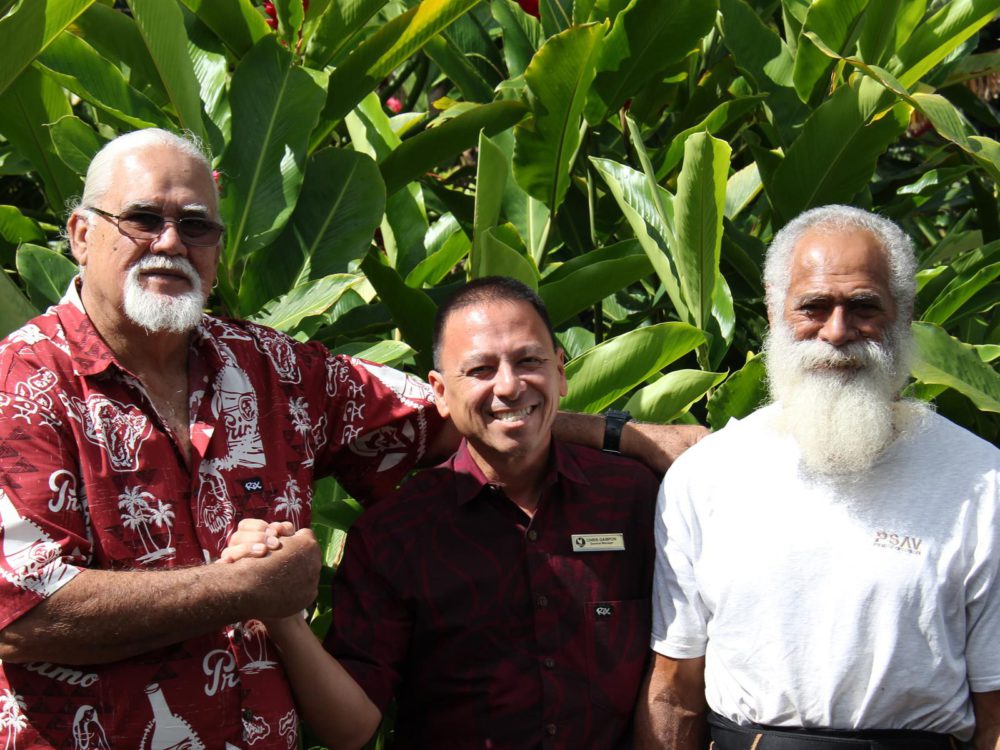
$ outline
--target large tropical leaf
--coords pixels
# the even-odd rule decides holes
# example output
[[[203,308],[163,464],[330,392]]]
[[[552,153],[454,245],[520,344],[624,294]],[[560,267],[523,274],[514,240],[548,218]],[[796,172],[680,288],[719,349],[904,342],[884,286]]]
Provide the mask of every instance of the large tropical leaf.
[[[40,54],[37,63],[50,76],[62,86],[99,109],[136,128],[155,126],[170,128],[172,123],[154,102],[128,84],[121,71],[83,40],[71,34],[63,34],[53,41],[45,51]]]
[[[416,362],[423,373],[432,368],[432,338],[431,333],[437,306],[423,291],[408,287],[398,273],[386,263],[383,254],[376,252],[370,252],[363,261],[361,267],[385,306],[391,311],[404,340],[417,352]]]
[[[727,143],[703,133],[691,136],[686,143],[684,164],[679,177],[674,209],[677,242],[673,252],[682,292],[693,325],[707,331],[712,312],[714,293],[718,275],[727,180],[731,149]]]
[[[128,71],[128,83],[159,104],[165,104],[167,100],[166,90],[137,26],[131,17],[109,6],[99,2],[92,5],[77,18],[70,30],[82,38],[108,60],[116,63],[119,68]]]
[[[321,315],[334,305],[346,291],[356,287],[364,281],[364,277],[356,274],[334,274],[299,285],[282,297],[265,306],[260,313],[251,318],[257,322],[287,333],[293,333],[304,319]]]
[[[391,265],[402,275],[406,275],[427,256],[422,240],[429,226],[420,183],[410,183],[404,189],[398,190],[388,196],[385,213],[380,229],[384,248]],[[345,121],[354,148],[369,155],[377,161],[381,161],[400,145],[400,141],[382,107],[377,95],[373,92],[347,117]]]
[[[73,114],[65,92],[54,81],[33,68],[28,68],[0,96],[0,130],[20,155],[28,159],[41,179],[49,205],[59,212],[81,191],[82,181],[58,156],[48,129],[43,126]]]
[[[531,59],[544,40],[541,26],[538,20],[520,10],[517,4],[511,0],[493,0],[491,4],[492,14],[502,29],[503,39],[503,51],[510,77],[522,76]]]
[[[917,344],[917,354],[911,366],[911,374],[921,382],[948,386],[965,395],[981,410],[1000,413],[1000,374],[982,360],[974,348],[956,339],[937,326],[927,323],[914,323],[912,328]]]
[[[319,20],[317,26],[306,47],[306,62],[310,67],[321,68],[334,61],[350,44],[354,40],[356,35],[375,14],[386,4],[386,0],[338,0],[329,4]]]
[[[4,92],[31,62],[84,11],[92,4],[95,0],[31,0],[23,3],[13,12],[0,20],[0,48],[3,52],[3,63],[0,67],[0,93]]]
[[[519,101],[498,101],[488,104],[474,107],[436,127],[430,128],[415,136],[404,141],[383,160],[380,165],[387,192],[391,195],[408,183],[418,178],[442,162],[475,145],[481,130],[488,136],[510,128],[523,118],[527,108]]]
[[[5,336],[22,325],[28,320],[38,314],[38,310],[34,308],[18,287],[14,283],[6,272],[0,272],[0,336]]]
[[[666,366],[704,342],[705,338],[702,332],[684,323],[662,323],[626,333],[598,345],[568,363],[566,367],[566,375],[569,386],[568,395],[562,399],[561,408],[568,410],[593,413],[601,410]]]
[[[809,7],[797,46],[793,75],[794,86],[801,100],[809,103],[832,67],[834,62],[812,43],[809,34],[814,34],[824,41],[825,46],[846,54],[848,43],[853,41],[854,29],[859,17],[868,5],[870,0],[816,0]]]
[[[340,120],[370,92],[376,87],[381,80],[406,60],[421,50],[428,41],[477,4],[480,0],[423,0],[420,4],[382,26],[374,35],[357,46],[351,54],[330,76],[328,98],[323,113],[324,118],[333,121]]]
[[[385,204],[385,192],[378,169],[370,157],[348,149],[324,149],[313,154],[307,165],[302,191],[291,218],[276,241],[250,256],[240,289],[240,306],[244,313],[256,310],[261,304],[290,290],[298,279],[316,279],[346,272],[352,264],[364,255],[381,220]]]
[[[93,158],[100,149],[104,143],[93,128],[80,119],[74,116],[65,116],[50,126],[50,133],[54,147],[60,159],[72,170],[79,175],[85,174]]]
[[[203,124],[199,87],[187,49],[187,39],[183,16],[176,0],[127,0],[133,16],[159,74],[181,126],[197,136],[204,142],[208,141]]]
[[[587,121],[596,125],[610,113],[618,109],[644,85],[669,66],[681,60],[693,50],[713,26],[718,8],[718,0],[633,0],[617,17],[601,48],[596,75],[586,109]]]
[[[262,15],[254,7],[250,0],[180,0],[193,12],[239,57],[243,56],[262,38],[270,33]]]
[[[28,292],[28,296],[35,307],[43,309],[58,302],[66,291],[70,281],[79,271],[77,264],[65,256],[48,248],[32,244],[24,244],[17,250],[17,269]]]
[[[231,97],[233,116],[231,141],[220,162],[223,184],[222,211],[229,229],[223,262],[231,267],[235,260],[265,246],[277,236],[293,210],[301,187],[309,135],[318,118],[324,95],[321,81],[304,69],[293,65],[290,54],[269,36],[262,39],[245,57],[233,75]]]
[[[564,273],[550,275],[544,281],[538,292],[546,304],[552,326],[558,326],[573,316],[651,273],[652,269],[649,260],[635,241],[627,241],[613,247],[595,250],[571,261],[558,269]],[[572,264],[572,270],[563,270]]]
[[[525,255],[516,232],[510,225],[489,228],[483,233],[481,246],[482,256],[476,272],[482,276],[504,276],[516,279],[536,290],[538,286],[538,273]]]
[[[689,314],[685,300],[681,292],[677,271],[668,251],[672,243],[676,243],[672,229],[664,222],[663,211],[673,212],[673,197],[663,189],[653,183],[658,195],[655,197],[645,174],[608,159],[591,158],[593,164],[606,183],[650,261],[680,318],[687,319]]]
[[[712,388],[716,386],[726,377],[725,373],[717,373],[698,370],[676,370],[667,373],[658,380],[636,392],[628,401],[625,408],[638,420],[659,423],[664,423],[674,420],[689,409],[692,404],[700,399]]]
[[[767,398],[766,375],[763,356],[750,356],[742,368],[730,376],[713,394],[708,403],[708,423],[713,430],[720,430],[733,418],[739,419],[748,415],[758,408]]]
[[[479,138],[479,156],[477,166],[477,187],[473,226],[473,243],[471,252],[469,273],[473,279],[487,275],[482,270],[486,250],[484,246],[486,233],[496,225],[500,212],[503,196],[503,190],[508,174],[508,160],[503,150],[484,133]]]
[[[879,83],[859,75],[848,85],[841,87],[808,118],[800,136],[796,139],[775,171],[773,180],[765,180],[765,186],[779,216],[786,222],[809,207],[832,203],[849,203],[865,186],[873,175],[877,160],[905,129],[909,121],[908,107],[902,103],[889,107],[892,98]]]
[[[536,54],[525,73],[529,93],[528,98],[533,117],[515,129],[516,147],[514,158],[514,174],[519,184],[532,196],[541,201],[553,211],[561,204],[569,185],[572,165],[581,140],[582,115],[588,91],[595,75],[596,63],[605,31],[602,25],[590,24],[572,28],[549,39]]]
[[[947,0],[936,13],[916,26],[910,37],[897,51],[895,59],[889,64],[889,72],[896,76],[904,87],[909,88],[973,34],[994,18],[1000,9],[1000,0]]]

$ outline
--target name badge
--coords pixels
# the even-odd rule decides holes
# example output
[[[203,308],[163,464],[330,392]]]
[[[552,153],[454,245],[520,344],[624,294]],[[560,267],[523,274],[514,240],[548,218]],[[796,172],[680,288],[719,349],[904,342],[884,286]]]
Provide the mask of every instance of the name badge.
[[[621,551],[625,550],[624,533],[605,533],[603,534],[575,534],[571,535],[571,541],[574,552]]]

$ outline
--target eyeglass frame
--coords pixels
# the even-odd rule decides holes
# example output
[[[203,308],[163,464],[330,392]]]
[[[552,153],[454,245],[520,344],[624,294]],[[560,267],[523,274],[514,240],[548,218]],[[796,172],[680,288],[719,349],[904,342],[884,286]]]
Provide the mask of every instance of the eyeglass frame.
[[[198,247],[213,247],[220,242],[225,232],[225,226],[206,217],[190,217],[168,218],[149,210],[136,211],[135,213],[142,213],[159,216],[162,223],[160,229],[155,235],[148,237],[132,235],[123,230],[120,223],[123,218],[128,218],[127,214],[116,214],[91,206],[83,206],[83,210],[90,211],[112,222],[121,235],[133,240],[151,242],[160,238],[168,223],[173,223],[182,241],[187,245]],[[187,238],[182,232],[182,222],[191,219],[206,222],[219,231],[219,235],[212,243],[204,244]]]

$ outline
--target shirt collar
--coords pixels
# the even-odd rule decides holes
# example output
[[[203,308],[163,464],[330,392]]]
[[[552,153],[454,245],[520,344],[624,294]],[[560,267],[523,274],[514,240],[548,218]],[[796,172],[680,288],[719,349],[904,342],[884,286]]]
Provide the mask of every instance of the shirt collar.
[[[123,372],[127,372],[96,329],[85,310],[80,293],[81,276],[77,275],[71,281],[56,310],[64,331],[69,353],[73,363],[75,373],[79,376],[97,376],[109,370],[112,366]],[[206,339],[211,339],[212,335],[207,329],[206,321],[209,316],[204,316],[192,341],[196,347]]]
[[[456,499],[459,505],[464,504],[479,495],[490,483],[470,453],[467,441],[463,439],[457,451],[445,465],[455,473]],[[585,486],[590,483],[573,446],[553,439],[548,470],[542,485],[548,487],[563,479]]]

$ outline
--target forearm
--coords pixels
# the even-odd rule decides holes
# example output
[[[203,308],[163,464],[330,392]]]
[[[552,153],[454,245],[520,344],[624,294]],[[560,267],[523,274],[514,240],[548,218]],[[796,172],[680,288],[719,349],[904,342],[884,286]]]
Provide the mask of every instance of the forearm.
[[[125,658],[176,642],[248,616],[251,597],[243,594],[236,578],[236,566],[206,565],[166,571],[118,571],[84,570],[55,594],[0,632],[0,658],[9,662],[45,661],[63,664],[105,663]]]
[[[1000,690],[986,693],[972,693],[972,697],[976,722],[976,728],[973,743],[976,750],[1000,750]]]
[[[661,476],[684,451],[708,433],[705,428],[695,425],[665,425],[630,422],[625,425],[621,435],[620,448],[621,453],[644,463]],[[559,412],[554,422],[553,433],[557,439],[599,449],[603,447],[605,423],[602,415]]]
[[[64,664],[93,664],[120,660],[249,618],[283,617],[306,607],[315,597],[320,566],[319,548],[310,530],[302,530],[284,539],[282,549],[264,558],[162,571],[125,571],[83,570],[50,597],[0,631],[0,659],[14,663],[42,661]]]
[[[267,623],[269,634],[281,653],[282,661],[290,681],[299,711],[310,728],[327,746],[339,748],[360,748],[373,736],[381,720],[381,713],[351,676],[323,647],[313,634],[307,623],[298,615],[280,621]]]
[[[636,713],[635,730],[637,750],[652,750],[656,748],[665,748],[671,750],[698,750],[703,747],[707,727],[705,719],[706,704],[704,694],[703,659],[671,660],[656,654],[654,664],[641,691]]]

